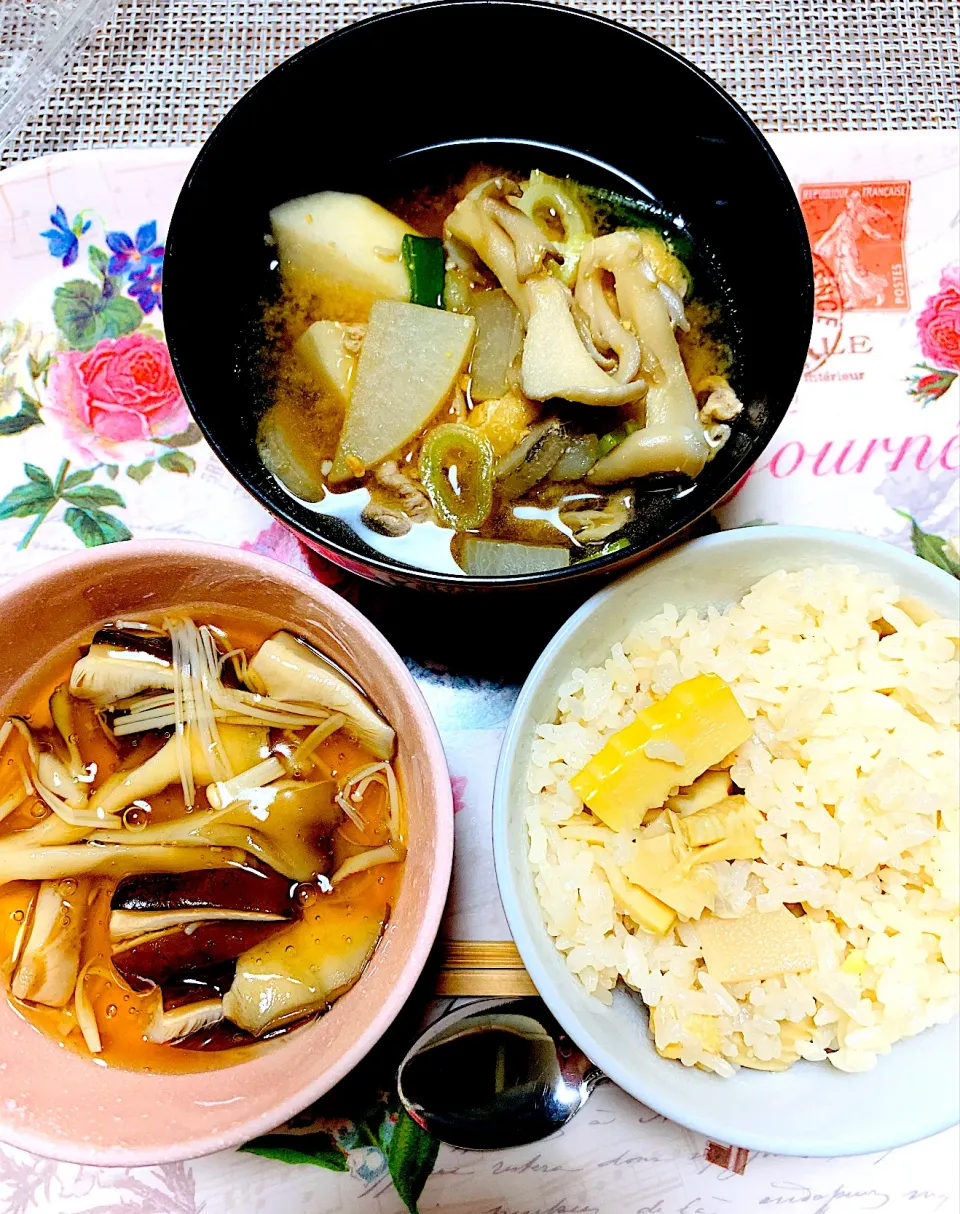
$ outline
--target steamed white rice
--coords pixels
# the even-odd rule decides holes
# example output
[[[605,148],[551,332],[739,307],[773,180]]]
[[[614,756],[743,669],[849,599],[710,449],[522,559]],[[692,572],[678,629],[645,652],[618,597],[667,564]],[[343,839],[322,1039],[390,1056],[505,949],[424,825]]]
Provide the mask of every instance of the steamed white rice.
[[[700,616],[668,606],[656,618],[637,624],[600,667],[573,670],[560,692],[555,718],[538,728],[528,776],[530,859],[547,927],[572,974],[606,1003],[618,981],[637,992],[650,1010],[656,1045],[681,1061],[729,1076],[738,1064],[778,1070],[798,1059],[824,1060],[845,1071],[869,1070],[896,1041],[954,1017],[960,1005],[958,934],[960,814],[958,784],[958,623],[937,618],[883,577],[836,565],[763,578],[737,605]],[[568,782],[610,737],[677,682],[711,672],[729,682],[755,733],[737,752],[730,776],[764,817],[761,860],[717,863],[717,914],[726,918],[801,903],[810,922],[818,964],[810,972],[723,986],[704,969],[696,922],[680,920],[667,936],[654,936],[617,910],[594,843],[562,836],[558,826],[585,809]],[[623,863],[636,832],[622,832],[608,848]]]

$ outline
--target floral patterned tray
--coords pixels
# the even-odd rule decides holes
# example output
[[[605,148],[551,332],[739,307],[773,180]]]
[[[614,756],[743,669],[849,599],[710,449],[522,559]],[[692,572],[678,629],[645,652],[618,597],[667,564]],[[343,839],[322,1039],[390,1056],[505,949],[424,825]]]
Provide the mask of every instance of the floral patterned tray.
[[[72,153],[26,164],[0,175],[0,577],[10,577],[59,553],[135,537],[203,538],[272,555],[339,589],[373,618],[405,656],[438,719],[454,783],[458,860],[444,930],[449,958],[489,955],[509,970],[509,936],[498,900],[489,839],[493,774],[502,730],[526,670],[571,603],[544,604],[541,635],[503,652],[483,648],[483,613],[461,615],[454,630],[430,597],[418,601],[419,622],[398,611],[391,591],[356,581],[308,552],[234,483],[203,442],[179,393],[163,339],[162,278],[164,233],[192,152],[154,149]],[[818,304],[807,372],[792,408],[766,453],[714,520],[721,527],[773,522],[843,525],[906,548],[959,576],[960,271],[953,224],[960,205],[957,144],[951,135],[900,133],[781,136],[773,140],[800,194],[815,256]],[[0,1214],[266,1212],[289,1208],[325,1214],[346,1210],[386,1214],[419,1207],[463,1214],[742,1214],[776,1204],[839,1214],[875,1209],[930,1214],[960,1207],[956,1131],[882,1157],[828,1161],[752,1158],[743,1176],[744,1154],[711,1147],[708,1156],[728,1171],[704,1163],[705,1141],[607,1088],[563,1135],[531,1150],[474,1155],[430,1148],[401,1131],[390,1088],[393,1042],[388,1042],[347,1084],[301,1118],[293,1136],[274,1135],[252,1154],[228,1153],[182,1165],[127,1171],[99,1171],[49,1163],[0,1147]],[[230,255],[211,232],[209,263],[196,267],[197,286],[217,308],[217,263]],[[776,256],[757,258],[758,285],[776,306]],[[479,651],[470,662],[460,641],[464,628],[475,630]],[[462,972],[439,989],[459,994]],[[285,1167],[278,1160],[322,1166]]]

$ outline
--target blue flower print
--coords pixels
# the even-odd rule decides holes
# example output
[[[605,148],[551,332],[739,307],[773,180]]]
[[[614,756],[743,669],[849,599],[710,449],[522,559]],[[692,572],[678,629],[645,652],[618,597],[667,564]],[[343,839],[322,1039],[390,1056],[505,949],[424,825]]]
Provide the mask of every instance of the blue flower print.
[[[159,263],[148,269],[132,274],[128,290],[128,294],[137,300],[144,314],[149,314],[155,307],[162,312],[162,267]]]
[[[50,255],[60,259],[64,267],[68,267],[76,262],[79,250],[79,237],[87,232],[91,225],[91,221],[83,219],[82,214],[75,217],[72,225],[68,223],[67,216],[62,207],[58,205],[50,217],[53,227],[42,232],[41,237],[48,240]]]
[[[105,238],[108,246],[113,254],[106,269],[109,275],[135,274],[139,275],[149,271],[150,266],[162,260],[164,250],[162,245],[157,245],[157,223],[153,221],[138,228],[134,240],[125,232],[107,232]]]

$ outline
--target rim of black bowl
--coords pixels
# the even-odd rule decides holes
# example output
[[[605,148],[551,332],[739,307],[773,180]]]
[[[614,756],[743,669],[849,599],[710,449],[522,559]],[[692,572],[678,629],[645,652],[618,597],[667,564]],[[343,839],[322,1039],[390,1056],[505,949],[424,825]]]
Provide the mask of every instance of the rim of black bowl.
[[[669,533],[647,544],[632,542],[624,549],[557,569],[519,575],[483,576],[432,571],[393,559],[371,549],[364,553],[316,532],[296,514],[299,501],[279,488],[269,493],[232,467],[215,433],[192,398],[175,344],[167,339],[175,373],[193,417],[214,453],[243,488],[274,516],[322,553],[328,548],[343,558],[350,572],[365,566],[378,570],[381,576],[358,574],[389,583],[425,584],[434,588],[455,590],[485,587],[503,589],[556,585],[625,568],[677,541],[726,498],[768,446],[789,404],[788,400],[762,446],[756,446],[731,465],[718,482],[712,501],[680,512]],[[301,48],[263,76],[230,108],[198,151],[178,196],[168,233],[165,257],[165,293],[169,298],[171,280],[177,281],[167,268],[175,262],[178,222],[182,199],[203,169],[204,156],[220,130],[241,121],[248,107],[254,104],[267,79],[292,71],[319,46],[333,44],[375,25],[418,17],[432,10],[472,9],[541,9],[578,21],[587,21],[635,39],[674,60],[698,78],[741,121],[764,154],[784,190],[785,201],[800,244],[807,254],[803,301],[809,317],[802,350],[789,377],[800,383],[812,329],[815,294],[812,257],[799,199],[774,150],[752,118],[717,81],[677,51],[645,33],[600,14],[540,0],[429,0],[406,7],[388,10],[352,23]],[[490,133],[485,140],[507,139]]]

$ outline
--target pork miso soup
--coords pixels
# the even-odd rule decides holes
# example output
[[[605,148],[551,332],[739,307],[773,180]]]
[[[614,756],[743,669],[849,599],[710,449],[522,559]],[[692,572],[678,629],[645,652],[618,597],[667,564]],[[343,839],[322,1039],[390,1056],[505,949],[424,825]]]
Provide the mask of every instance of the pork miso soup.
[[[397,893],[404,854],[403,811],[393,764],[396,734],[354,683],[300,637],[251,617],[171,612],[161,619],[122,620],[102,627],[27,699],[29,711],[0,725],[0,974],[16,1010],[40,1031],[113,1064],[149,1071],[191,1071],[238,1061],[264,1040],[278,1036],[324,1012],[356,982],[377,946]]]
[[[534,170],[524,176],[475,165],[459,183],[405,194],[385,207],[365,196],[328,191],[292,200],[271,211],[271,236],[279,282],[276,297],[266,305],[264,366],[267,409],[260,422],[257,447],[266,466],[290,493],[319,513],[343,519],[368,546],[403,563],[450,574],[511,575],[559,568],[627,545],[625,529],[644,508],[644,497],[668,484],[690,485],[725,443],[742,406],[729,382],[731,355],[722,337],[724,319],[706,274],[691,275],[697,252],[678,226],[654,206]]]

